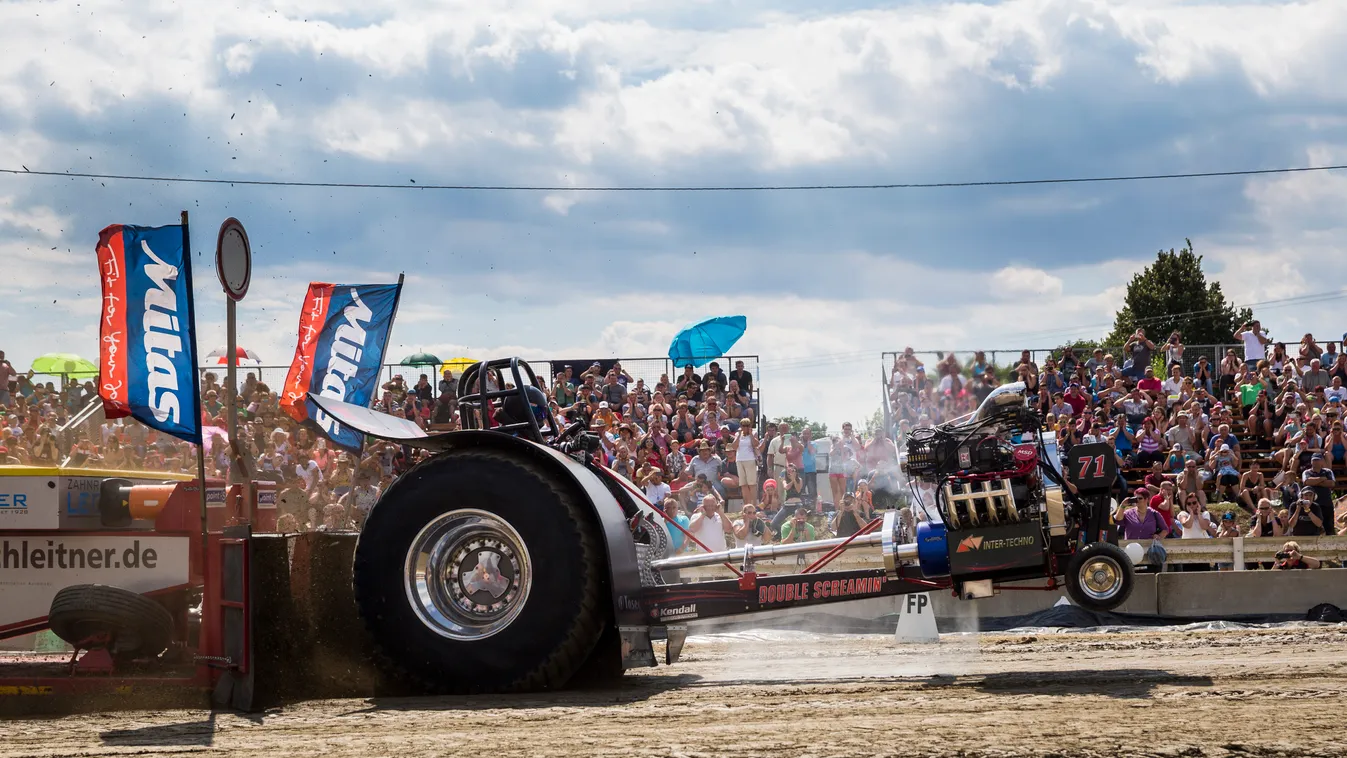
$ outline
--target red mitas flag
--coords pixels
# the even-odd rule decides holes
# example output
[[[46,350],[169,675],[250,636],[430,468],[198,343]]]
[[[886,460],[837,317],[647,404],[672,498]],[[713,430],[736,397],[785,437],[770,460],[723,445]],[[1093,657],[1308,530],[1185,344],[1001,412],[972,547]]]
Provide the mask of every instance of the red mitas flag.
[[[100,311],[100,361],[99,394],[103,398],[105,414],[108,418],[119,418],[131,415],[128,385],[126,310],[126,283],[124,273],[125,250],[121,225],[112,225],[102,230],[96,250],[102,288],[102,307]]]
[[[306,408],[307,399],[313,374],[316,344],[326,322],[334,285],[329,283],[313,282],[309,286],[301,311],[297,347],[283,390],[280,395],[280,405],[285,412],[298,421],[305,421],[308,416]]]

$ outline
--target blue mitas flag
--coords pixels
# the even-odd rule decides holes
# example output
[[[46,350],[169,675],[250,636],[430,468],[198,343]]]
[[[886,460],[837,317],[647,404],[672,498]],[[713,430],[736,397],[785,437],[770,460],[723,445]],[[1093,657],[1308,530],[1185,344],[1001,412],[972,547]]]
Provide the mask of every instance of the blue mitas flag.
[[[108,418],[130,416],[159,431],[196,444],[201,444],[201,416],[198,384],[190,260],[184,226],[147,227],[113,225],[102,230],[96,249],[101,284],[99,390]]]
[[[368,408],[376,398],[385,349],[399,300],[401,284],[369,284],[351,285],[311,283],[301,313],[298,344],[280,404],[296,420],[313,424],[337,446],[358,453],[363,446],[363,434],[341,425],[307,398],[310,393]]]
[[[689,326],[679,332],[670,345],[668,355],[675,367],[693,366],[698,367],[726,354],[746,331],[746,317],[741,315],[710,318]]]

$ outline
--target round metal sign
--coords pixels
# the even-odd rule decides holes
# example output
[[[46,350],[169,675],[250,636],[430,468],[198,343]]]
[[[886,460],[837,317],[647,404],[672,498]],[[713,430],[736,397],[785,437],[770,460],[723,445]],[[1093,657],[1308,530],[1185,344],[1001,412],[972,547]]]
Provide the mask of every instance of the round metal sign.
[[[217,274],[225,292],[230,298],[236,301],[242,300],[246,294],[249,286],[251,273],[251,251],[247,235],[241,223],[236,219],[231,217],[224,221],[220,229],[217,241],[216,260]]]

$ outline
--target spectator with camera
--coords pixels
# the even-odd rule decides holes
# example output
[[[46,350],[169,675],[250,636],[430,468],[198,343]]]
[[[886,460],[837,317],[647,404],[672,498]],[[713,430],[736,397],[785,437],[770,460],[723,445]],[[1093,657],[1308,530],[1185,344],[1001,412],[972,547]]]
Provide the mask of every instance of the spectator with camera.
[[[705,491],[694,511],[689,523],[689,529],[696,538],[712,552],[719,552],[728,549],[727,536],[733,537],[733,527],[723,510],[720,498],[714,491]]]
[[[782,526],[780,542],[784,544],[811,541],[816,539],[816,529],[808,520],[809,511],[801,505],[795,509],[790,519]]]
[[[829,525],[837,537],[850,537],[859,531],[864,523],[854,494],[848,493],[843,497],[841,506],[834,515]]]
[[[1184,499],[1184,510],[1178,514],[1177,519],[1182,531],[1181,538],[1186,540],[1193,539],[1205,539],[1215,537],[1218,530],[1210,515],[1204,508],[1203,502],[1193,493],[1187,493]]]
[[[656,504],[671,521],[690,531],[690,521],[681,498],[676,494],[670,494],[662,501]],[[666,529],[670,537],[672,552],[677,553],[684,549],[686,538],[684,531],[670,523],[666,523]]]
[[[1122,528],[1124,540],[1148,540],[1165,536],[1169,532],[1165,521],[1158,511],[1150,508],[1149,497],[1143,488],[1140,495],[1123,498],[1114,515],[1114,519]]]
[[[747,545],[758,546],[770,543],[773,537],[771,526],[762,516],[754,504],[745,504],[741,511],[741,518],[734,523],[734,535],[739,545]]]
[[[1319,559],[1302,554],[1299,544],[1294,541],[1287,541],[1276,555],[1273,570],[1287,570],[1316,569],[1321,568],[1323,564]]]
[[[1129,338],[1124,345],[1123,352],[1126,357],[1123,369],[1123,375],[1135,379],[1140,379],[1151,363],[1151,358],[1157,347],[1146,336],[1144,329],[1138,328]]]
[[[1242,325],[1234,334],[1234,338],[1243,343],[1245,365],[1251,368],[1255,368],[1259,362],[1267,357],[1266,346],[1272,343],[1263,330],[1260,321],[1254,320]]]
[[[1290,536],[1316,536],[1322,534],[1324,523],[1323,513],[1316,500],[1315,492],[1309,487],[1303,487],[1299,499],[1294,502],[1290,509],[1289,519],[1291,527]]]

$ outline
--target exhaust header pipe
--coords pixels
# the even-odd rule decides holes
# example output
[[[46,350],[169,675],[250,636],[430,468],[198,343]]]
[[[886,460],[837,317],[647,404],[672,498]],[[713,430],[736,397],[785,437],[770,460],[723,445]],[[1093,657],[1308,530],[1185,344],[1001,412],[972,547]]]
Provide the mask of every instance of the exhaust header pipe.
[[[844,544],[846,550],[862,547],[880,546],[884,556],[885,567],[889,575],[896,578],[901,563],[918,559],[917,544],[898,544],[896,511],[886,512],[884,523],[879,531],[858,537],[848,542],[848,538],[838,538],[792,543],[743,547],[719,552],[684,555],[653,561],[651,565],[654,570],[660,571],[716,565],[731,562],[740,562],[785,556],[824,553]]]

